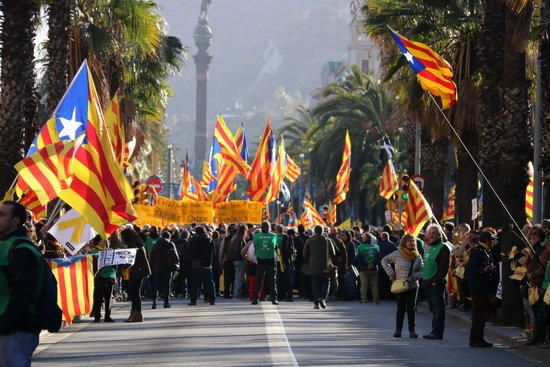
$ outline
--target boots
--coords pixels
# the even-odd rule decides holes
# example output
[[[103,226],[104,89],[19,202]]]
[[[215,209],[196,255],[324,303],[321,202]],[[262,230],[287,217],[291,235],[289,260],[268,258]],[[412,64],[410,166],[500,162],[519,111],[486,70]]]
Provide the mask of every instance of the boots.
[[[128,319],[123,322],[143,322],[143,317],[141,311],[133,310],[132,310]]]

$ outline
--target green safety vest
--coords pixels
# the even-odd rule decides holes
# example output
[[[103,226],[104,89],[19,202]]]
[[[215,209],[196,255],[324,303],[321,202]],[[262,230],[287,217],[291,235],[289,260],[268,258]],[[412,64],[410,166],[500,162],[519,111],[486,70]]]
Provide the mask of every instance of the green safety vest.
[[[275,257],[275,249],[277,246],[277,236],[272,233],[258,233],[253,235],[253,242],[255,249],[256,257],[259,259],[270,259]]]
[[[43,280],[44,274],[44,269],[42,265],[43,257],[37,248],[31,243],[29,238],[25,237],[18,237],[14,236],[0,242],[0,316],[4,314],[10,299],[10,289],[8,281],[2,268],[7,268],[9,265],[9,253],[15,241],[18,240],[25,241],[22,243],[18,244],[18,248],[27,248],[33,252],[37,259],[38,273],[38,279],[36,292],[38,296],[42,288],[40,285]],[[34,313],[36,312],[34,305],[31,305],[30,311]]]
[[[437,272],[438,269],[436,259],[441,250],[445,245],[441,242],[437,244],[432,246],[425,252],[423,260],[422,277],[425,281],[426,280],[433,278]]]

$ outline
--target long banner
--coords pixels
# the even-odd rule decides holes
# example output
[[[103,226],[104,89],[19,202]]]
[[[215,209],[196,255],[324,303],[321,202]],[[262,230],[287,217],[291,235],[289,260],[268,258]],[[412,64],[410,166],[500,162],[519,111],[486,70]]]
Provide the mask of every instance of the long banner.
[[[179,201],[162,197],[159,197],[155,206],[134,205],[137,216],[136,224],[142,226],[146,224],[162,227],[171,224],[214,223],[246,223],[259,224],[262,220],[262,209],[263,205],[261,202],[243,201],[232,201],[219,204],[215,210],[212,201],[200,201],[196,202],[188,201]]]

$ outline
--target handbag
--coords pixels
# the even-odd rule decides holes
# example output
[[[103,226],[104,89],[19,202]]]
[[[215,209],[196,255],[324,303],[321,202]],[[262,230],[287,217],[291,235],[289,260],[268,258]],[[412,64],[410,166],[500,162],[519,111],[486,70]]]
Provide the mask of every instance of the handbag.
[[[391,287],[391,292],[395,294],[403,293],[407,292],[411,288],[409,282],[405,279],[400,279],[392,282]],[[411,276],[414,265],[416,258],[411,262],[411,264],[408,276],[409,277]]]
[[[326,276],[332,277],[336,275],[337,268],[338,267],[333,264],[329,254],[329,245],[331,245],[331,243],[329,239],[325,239],[326,259],[326,266],[324,270],[323,269],[323,274]]]
[[[550,306],[550,286],[548,286],[545,292],[544,296],[543,301],[545,304]]]

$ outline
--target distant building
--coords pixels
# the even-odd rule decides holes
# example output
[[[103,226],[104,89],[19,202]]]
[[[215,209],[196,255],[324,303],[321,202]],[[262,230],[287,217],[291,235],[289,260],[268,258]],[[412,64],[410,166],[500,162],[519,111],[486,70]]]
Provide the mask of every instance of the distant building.
[[[348,50],[348,65],[358,65],[364,73],[371,73],[378,77],[380,76],[380,50],[373,40],[366,35],[358,22],[355,21],[350,24],[351,40]]]

